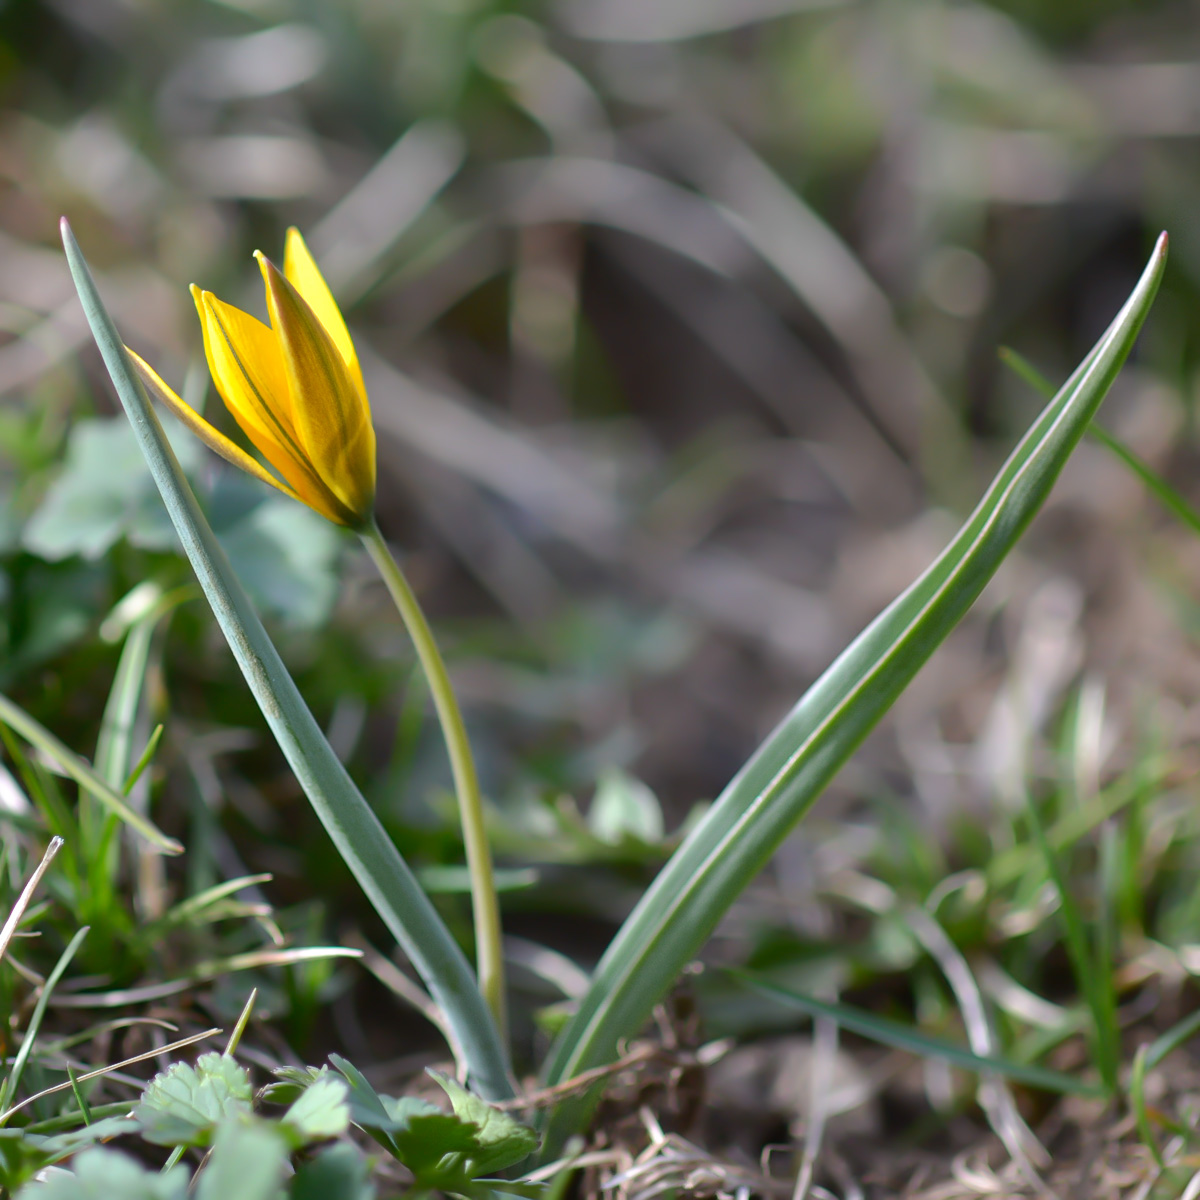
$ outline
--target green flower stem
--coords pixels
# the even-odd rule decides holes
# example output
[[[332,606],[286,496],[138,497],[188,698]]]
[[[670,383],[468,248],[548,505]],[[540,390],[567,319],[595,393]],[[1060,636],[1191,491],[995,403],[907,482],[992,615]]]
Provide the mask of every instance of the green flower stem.
[[[477,968],[480,989],[503,1035],[506,1027],[504,973],[500,913],[477,773],[461,712],[442,657],[424,613],[403,572],[391,554],[374,520],[359,534],[389,590],[414,645],[428,682],[447,746],[459,805],[471,887],[476,946]]]

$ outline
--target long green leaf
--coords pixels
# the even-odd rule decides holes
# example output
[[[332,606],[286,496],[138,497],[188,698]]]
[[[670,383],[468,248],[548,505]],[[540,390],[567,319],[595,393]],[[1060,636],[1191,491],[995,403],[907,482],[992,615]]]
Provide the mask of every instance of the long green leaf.
[[[1129,353],[1161,279],[1166,257],[1166,235],[1159,241],[1140,281],[1112,325],[1020,442],[963,528],[934,564],[855,639],[753,755],[658,876],[606,951],[576,1014],[560,1036],[545,1077],[553,1085],[613,1060],[619,1040],[634,1035],[731,905],[977,597],[1038,510]],[[566,1136],[585,1121],[593,1096],[565,1101],[551,1113],[544,1154],[554,1154]]]
[[[1053,1092],[1107,1097],[1107,1091],[1078,1077],[1052,1069],[995,1056],[974,1054],[969,1048],[929,1034],[896,1021],[841,1003],[824,1001],[785,988],[745,971],[729,969],[728,974],[765,996],[814,1018],[824,1017],[863,1037],[919,1056],[940,1058],[964,1069],[981,1074],[995,1073],[1025,1084]]]
[[[379,914],[420,973],[455,1034],[476,1087],[491,1100],[512,1096],[506,1053],[466,959],[391,840],[334,753],[293,682],[196,501],[127,356],[69,226],[63,221],[62,234],[70,269],[97,344],[186,553],[236,659],[278,743],[332,841]]]

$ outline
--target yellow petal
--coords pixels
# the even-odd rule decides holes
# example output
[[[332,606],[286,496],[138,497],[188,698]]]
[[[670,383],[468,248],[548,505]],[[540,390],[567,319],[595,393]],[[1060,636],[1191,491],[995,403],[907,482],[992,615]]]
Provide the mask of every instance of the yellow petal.
[[[226,405],[250,441],[292,487],[303,502],[338,524],[350,524],[347,513],[325,486],[307,456],[293,421],[288,379],[279,342],[272,330],[251,316],[211,294],[192,287],[201,321],[206,355],[213,379]]]
[[[206,358],[214,381],[226,405],[240,423],[245,419],[252,427],[263,429],[268,437],[290,449],[298,449],[286,372],[277,339],[272,330],[252,316],[192,285],[192,293],[201,322]],[[254,435],[247,428],[246,433],[259,445]]]
[[[148,391],[165,405],[185,426],[212,450],[227,461],[263,482],[267,483],[294,499],[299,498],[292,488],[278,479],[257,461],[208,422],[169,387],[154,370],[135,352],[126,347],[126,352],[132,361]]]
[[[284,263],[284,274],[312,310],[333,341],[345,363],[365,405],[367,398],[361,370],[352,340],[339,308],[327,284],[298,229],[291,227],[286,233]]]
[[[324,484],[353,516],[355,525],[368,520],[373,507],[375,484],[375,436],[366,404],[337,346],[307,302],[285,276],[260,253],[256,253],[264,279],[272,327],[278,337],[291,394],[291,410],[303,455]]]

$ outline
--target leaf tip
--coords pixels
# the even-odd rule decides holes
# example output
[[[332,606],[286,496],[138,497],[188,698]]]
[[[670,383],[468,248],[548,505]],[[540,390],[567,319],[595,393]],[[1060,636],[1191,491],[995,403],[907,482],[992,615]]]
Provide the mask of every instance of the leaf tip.
[[[78,245],[67,217],[65,215],[60,218],[59,225],[60,235],[64,248],[69,258],[74,254],[78,254]]]
[[[68,257],[81,255],[78,244],[68,219],[65,215],[60,218],[59,225],[61,240]]]

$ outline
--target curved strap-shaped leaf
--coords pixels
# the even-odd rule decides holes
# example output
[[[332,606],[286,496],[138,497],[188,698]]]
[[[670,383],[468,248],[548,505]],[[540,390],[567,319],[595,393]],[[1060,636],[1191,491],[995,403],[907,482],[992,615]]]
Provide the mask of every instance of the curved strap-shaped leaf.
[[[69,265],[95,339],[186,553],[236,659],[278,743],[341,856],[443,1010],[465,1058],[474,1085],[490,1100],[512,1096],[506,1052],[465,957],[387,834],[338,759],[295,686],[198,505],[136,375],[66,220],[61,229]]]
[[[1126,359],[1155,294],[1164,269],[1167,237],[1163,234],[1137,286],[1112,325],[1022,439],[963,528],[934,564],[850,644],[748,761],[655,880],[603,956],[581,1005],[559,1040],[544,1077],[550,1086],[613,1060],[619,1039],[633,1036],[721,918],[853,752],[975,600],[1032,519]],[[552,1155],[589,1112],[589,1098],[566,1100],[551,1114],[544,1154]]]

